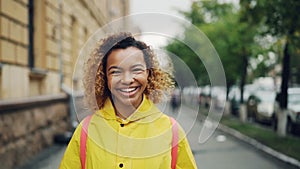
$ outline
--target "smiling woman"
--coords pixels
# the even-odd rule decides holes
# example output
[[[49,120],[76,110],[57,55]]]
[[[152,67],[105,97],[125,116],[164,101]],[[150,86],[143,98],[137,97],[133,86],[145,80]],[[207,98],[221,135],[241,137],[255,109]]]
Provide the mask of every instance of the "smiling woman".
[[[112,51],[107,59],[107,63],[106,70],[106,74],[108,87],[111,92],[111,96],[113,100],[113,104],[115,105],[117,115],[123,118],[127,118],[132,114],[134,110],[138,108],[143,99],[143,92],[145,91],[147,84],[147,79],[149,74],[149,70],[147,69],[146,64],[144,60],[143,54],[141,50],[135,47],[129,47],[125,49],[116,49]]]
[[[154,53],[149,46],[142,42],[137,40],[129,33],[117,33],[99,41],[91,55],[85,66],[84,86],[86,99],[91,109],[95,112],[83,120],[76,130],[67,148],[59,169],[78,169],[85,168],[89,169],[98,168],[108,169],[112,168],[145,169],[166,169],[185,168],[192,169],[196,168],[195,162],[183,129],[173,120],[159,110],[154,103],[162,101],[164,94],[172,91],[174,84],[171,73],[160,70],[159,64]],[[179,127],[173,127],[174,124]]]
[[[83,81],[85,89],[85,94],[88,104],[91,109],[96,110],[103,107],[106,99],[112,96],[107,82],[109,77],[115,77],[119,75],[124,78],[128,77],[128,70],[121,70],[129,62],[135,62],[136,66],[131,68],[131,71],[135,70],[136,75],[137,68],[148,69],[145,73],[148,72],[146,88],[142,92],[150,98],[155,103],[160,102],[165,93],[170,93],[174,87],[174,83],[172,79],[172,74],[163,71],[159,68],[159,64],[155,55],[148,45],[140,41],[136,41],[130,33],[119,33],[107,37],[99,41],[87,62],[85,66],[84,80]],[[108,61],[115,61],[116,57],[110,57],[111,55],[119,57],[119,64],[113,63],[115,64],[108,67]],[[114,68],[113,74],[107,72],[109,68]],[[139,63],[140,67],[136,67],[138,63],[136,59],[139,59]],[[95,102],[95,97],[96,99],[96,105]]]

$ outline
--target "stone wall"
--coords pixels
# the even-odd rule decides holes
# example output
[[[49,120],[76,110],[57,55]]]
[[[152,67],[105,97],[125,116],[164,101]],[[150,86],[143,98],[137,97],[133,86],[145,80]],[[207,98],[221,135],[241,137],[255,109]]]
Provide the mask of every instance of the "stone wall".
[[[68,96],[61,94],[60,95],[42,96],[32,98],[22,99],[11,101],[0,101],[0,164],[1,164],[0,168],[10,169],[23,164],[43,149],[53,144],[54,134],[62,133],[70,129],[70,123],[68,111]]]

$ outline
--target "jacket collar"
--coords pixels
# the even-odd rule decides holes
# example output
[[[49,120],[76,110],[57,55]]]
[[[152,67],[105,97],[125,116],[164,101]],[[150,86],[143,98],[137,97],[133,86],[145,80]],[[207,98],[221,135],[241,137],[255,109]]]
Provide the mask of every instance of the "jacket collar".
[[[152,115],[160,115],[160,110],[155,106],[153,102],[144,95],[142,103],[140,105],[134,113],[125,120],[123,122],[137,121],[138,120],[148,117]],[[112,100],[108,98],[105,102],[104,107],[96,112],[96,114],[106,119],[118,119],[118,117],[116,115],[114,107],[111,101]]]

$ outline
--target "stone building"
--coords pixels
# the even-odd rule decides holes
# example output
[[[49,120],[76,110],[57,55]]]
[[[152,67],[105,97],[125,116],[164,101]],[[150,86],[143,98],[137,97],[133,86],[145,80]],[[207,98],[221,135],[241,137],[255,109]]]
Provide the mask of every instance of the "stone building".
[[[80,49],[92,33],[108,22],[119,17],[127,15],[129,11],[129,0],[0,0],[0,164],[0,168],[10,169],[23,164],[43,149],[53,144],[53,135],[64,132],[70,129],[70,112],[71,108],[70,99],[70,92],[73,82],[75,88],[81,86],[77,79],[73,77],[73,72]]]

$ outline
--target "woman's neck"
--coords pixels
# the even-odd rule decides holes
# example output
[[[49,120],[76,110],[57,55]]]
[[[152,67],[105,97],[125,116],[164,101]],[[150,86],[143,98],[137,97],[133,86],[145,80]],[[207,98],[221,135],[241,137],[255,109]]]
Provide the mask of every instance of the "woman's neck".
[[[114,105],[115,111],[117,116],[123,119],[126,119],[134,113],[136,109],[134,106],[130,106],[122,104],[114,104],[115,106]]]
[[[112,102],[117,116],[123,119],[126,119],[134,113],[142,102],[142,99],[139,105],[128,105],[118,101],[117,99],[113,100],[112,98]]]

